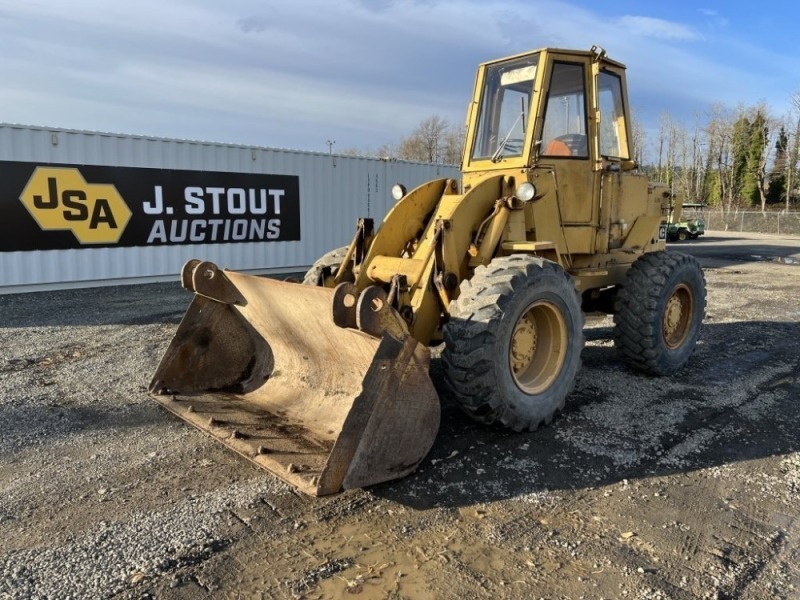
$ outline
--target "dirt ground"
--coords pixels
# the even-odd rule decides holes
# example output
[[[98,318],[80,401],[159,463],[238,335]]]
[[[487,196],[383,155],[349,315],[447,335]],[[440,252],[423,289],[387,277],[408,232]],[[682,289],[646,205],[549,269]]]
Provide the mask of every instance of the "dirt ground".
[[[565,411],[548,427],[521,435],[472,423],[442,394],[442,426],[435,445],[419,471],[403,480],[320,499],[302,496],[160,408],[145,395],[146,386],[190,299],[175,283],[0,296],[0,598],[343,598],[646,598],[800,598],[800,437],[795,420],[800,400],[800,238],[709,232],[703,239],[669,246],[698,256],[708,284],[707,315],[701,341],[688,366],[672,378],[651,378],[629,372],[615,355],[610,317],[589,316],[583,368]],[[438,380],[441,367],[434,358],[431,375]]]

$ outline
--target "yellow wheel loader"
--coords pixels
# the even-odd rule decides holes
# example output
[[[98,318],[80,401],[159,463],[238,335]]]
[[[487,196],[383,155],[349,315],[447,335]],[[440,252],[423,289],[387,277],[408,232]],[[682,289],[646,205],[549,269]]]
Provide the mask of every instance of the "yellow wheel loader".
[[[407,192],[400,184],[392,190],[396,203],[377,230],[370,219],[359,219],[351,244],[321,257],[299,285],[217,269],[214,264],[193,260],[183,267],[182,282],[195,296],[151,383],[151,393],[163,406],[308,494],[322,495],[402,477],[415,469],[431,448],[439,426],[439,400],[428,374],[430,345],[445,343],[441,356],[447,385],[458,402],[473,419],[524,431],[549,422],[566,401],[582,361],[584,311],[614,313],[616,345],[624,359],[637,370],[658,375],[673,373],[687,362],[698,337],[705,308],[705,280],[694,258],[665,250],[667,214],[676,201],[667,187],[650,183],[632,161],[631,128],[624,67],[595,46],[589,51],[544,49],[480,64],[469,109],[461,180],[433,180]]]

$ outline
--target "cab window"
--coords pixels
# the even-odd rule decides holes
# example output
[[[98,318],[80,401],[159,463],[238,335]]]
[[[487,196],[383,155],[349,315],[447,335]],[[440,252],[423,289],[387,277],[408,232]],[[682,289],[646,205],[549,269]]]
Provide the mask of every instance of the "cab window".
[[[541,154],[545,156],[588,158],[585,81],[583,64],[564,63],[556,62],[553,67],[549,89],[542,137]]]
[[[599,138],[601,155],[605,157],[625,159],[629,159],[629,152],[627,146],[626,120],[623,101],[621,80],[619,76],[609,72],[603,71],[599,75],[599,97],[600,119]]]
[[[478,125],[471,158],[475,160],[490,160],[497,162],[507,157],[522,157],[528,121],[528,116],[538,60],[538,54],[493,65],[487,67],[478,118]]]

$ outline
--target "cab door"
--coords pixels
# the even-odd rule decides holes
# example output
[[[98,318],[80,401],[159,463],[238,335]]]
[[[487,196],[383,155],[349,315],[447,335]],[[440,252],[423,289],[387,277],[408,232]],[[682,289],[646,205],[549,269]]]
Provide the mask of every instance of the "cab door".
[[[593,150],[591,122],[589,118],[591,70],[589,61],[576,56],[565,56],[561,58],[557,54],[552,62],[541,130],[537,164],[541,166],[551,166],[555,175],[555,186],[561,220],[569,254],[593,253],[596,227],[598,222],[598,205],[595,181],[591,157]]]
[[[597,122],[598,157],[596,174],[598,194],[601,209],[596,243],[597,251],[602,252],[621,247],[636,223],[648,211],[648,180],[646,175],[629,171],[635,166],[632,160],[630,139],[631,131],[627,100],[624,68],[600,61],[594,64],[597,113]]]

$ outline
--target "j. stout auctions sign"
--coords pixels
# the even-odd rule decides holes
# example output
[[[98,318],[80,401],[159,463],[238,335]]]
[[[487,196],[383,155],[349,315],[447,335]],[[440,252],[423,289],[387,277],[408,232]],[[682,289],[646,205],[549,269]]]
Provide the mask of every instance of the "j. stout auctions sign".
[[[292,176],[76,165],[61,165],[0,161],[0,251],[46,250],[104,246],[120,247],[300,240],[299,177]]]

